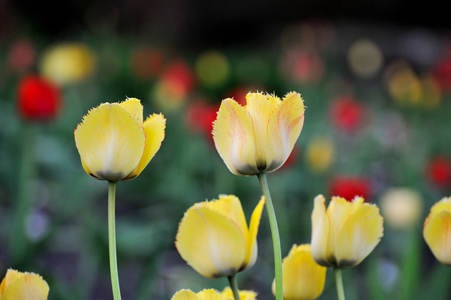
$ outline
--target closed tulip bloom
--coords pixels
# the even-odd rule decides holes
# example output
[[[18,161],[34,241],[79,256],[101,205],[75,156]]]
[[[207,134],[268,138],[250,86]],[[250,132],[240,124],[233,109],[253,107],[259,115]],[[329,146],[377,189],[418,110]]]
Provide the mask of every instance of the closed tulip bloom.
[[[197,203],[187,210],[179,225],[175,243],[178,251],[183,259],[200,274],[208,278],[229,277],[252,266],[255,262],[257,257],[257,246],[256,239],[261,216],[265,201],[263,196],[254,211],[248,228],[244,213],[239,199],[232,195],[220,195],[218,200],[208,201]]]
[[[423,235],[427,244],[438,261],[446,265],[451,266],[451,197],[444,198],[432,206],[429,214],[424,223]]]
[[[294,244],[287,257],[283,258],[283,298],[286,300],[310,300],[317,299],[322,293],[324,288],[327,268],[316,263],[311,254],[311,248],[309,244],[304,244],[299,246],[295,245]],[[275,293],[275,285],[273,282],[273,293]]]
[[[190,290],[185,289],[179,291],[175,293],[171,299],[172,300],[222,300],[221,296],[222,295],[215,290],[211,289],[206,289],[196,293]]]
[[[242,106],[234,100],[229,98],[222,101],[218,114],[213,126],[213,136],[217,151],[229,169],[233,174],[249,176],[258,174],[262,172],[271,172],[280,168],[288,158],[301,132],[304,122],[304,102],[299,93],[291,92],[286,95],[283,101],[278,97],[261,93],[247,93],[246,98],[247,105]]]
[[[347,268],[357,265],[366,257],[370,254],[379,242],[383,235],[383,219],[379,212],[379,208],[376,205],[365,203],[363,197],[356,197],[350,202],[340,197],[333,197],[327,209],[325,205],[325,199],[321,194],[314,199],[314,208],[312,214],[312,233],[311,250],[314,260],[319,264],[327,267],[342,268]]]
[[[47,283],[40,275],[32,273],[24,272],[19,272],[15,270],[9,269],[1,283],[0,290],[0,300],[46,300],[48,296],[49,291],[49,287]]]
[[[90,175],[98,179],[113,182],[132,179],[140,174],[159,149],[165,135],[165,117],[161,114],[154,114],[150,116],[143,122],[143,108],[139,99],[132,98],[120,103],[104,103],[88,112],[83,118],[82,123],[78,125],[74,133],[76,146],[79,152],[84,170]]]

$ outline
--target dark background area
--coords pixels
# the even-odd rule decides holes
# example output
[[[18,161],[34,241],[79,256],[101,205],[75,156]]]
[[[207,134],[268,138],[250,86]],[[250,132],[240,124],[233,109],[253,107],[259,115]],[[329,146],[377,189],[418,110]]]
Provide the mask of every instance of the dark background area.
[[[293,0],[212,1],[196,0],[189,1],[177,0],[92,1],[3,1],[3,8],[9,8],[12,14],[3,16],[3,24],[15,27],[22,26],[49,39],[65,39],[76,33],[88,30],[113,30],[120,34],[160,39],[174,44],[193,47],[204,45],[228,45],[261,41],[279,33],[280,29],[287,24],[313,19],[323,19],[334,22],[345,22],[370,24],[385,24],[404,27],[425,27],[436,30],[442,30],[449,27],[449,19],[443,2],[436,1],[420,2],[400,0],[396,1],[342,0],[338,1],[314,0],[297,1]]]

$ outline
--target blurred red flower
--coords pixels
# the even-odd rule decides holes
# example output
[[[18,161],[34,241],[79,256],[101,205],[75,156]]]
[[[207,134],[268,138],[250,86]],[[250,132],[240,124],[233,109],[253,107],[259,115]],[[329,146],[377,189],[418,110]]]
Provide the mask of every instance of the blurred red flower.
[[[437,156],[430,161],[427,167],[427,175],[430,181],[434,184],[439,187],[445,187],[451,183],[451,161],[447,157],[441,156]]]
[[[332,103],[331,112],[331,116],[333,124],[346,131],[351,131],[355,130],[361,126],[363,122],[365,111],[363,105],[350,96],[343,96],[338,98]]]
[[[432,73],[434,78],[435,78],[439,85],[442,90],[449,91],[451,90],[451,54],[448,54],[439,60],[433,69]]]
[[[26,38],[22,38],[14,42],[11,47],[7,55],[7,59],[8,65],[10,69],[16,72],[23,72],[30,69],[33,65],[35,61],[36,57],[36,52],[34,46],[31,41]]]
[[[300,155],[300,152],[299,148],[295,143],[295,145],[292,151],[285,162],[281,167],[279,170],[287,170],[294,166],[298,160]]]
[[[356,196],[363,197],[367,202],[370,195],[370,184],[365,178],[349,176],[340,176],[332,179],[330,183],[329,190],[331,196],[337,196],[342,197],[349,201],[351,201]]]
[[[54,83],[44,78],[34,75],[27,75],[19,82],[17,93],[17,102],[19,113],[23,118],[31,120],[44,121],[52,119],[59,113],[61,106],[61,93],[59,87]]]
[[[171,87],[175,94],[185,96],[190,93],[193,89],[195,85],[195,81],[194,77],[193,72],[186,62],[181,60],[177,60],[168,65],[161,76],[161,80]]]
[[[217,116],[217,113],[219,109],[219,104],[211,104],[199,100],[192,103],[188,108],[186,118],[187,116],[187,122],[190,129],[196,131],[201,131],[213,144],[212,131],[213,127],[213,123]]]

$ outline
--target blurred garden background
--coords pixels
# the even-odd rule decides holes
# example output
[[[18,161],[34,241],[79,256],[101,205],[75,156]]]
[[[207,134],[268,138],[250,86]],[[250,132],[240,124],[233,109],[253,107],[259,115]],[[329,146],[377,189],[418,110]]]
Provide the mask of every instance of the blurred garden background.
[[[451,193],[451,40],[449,19],[435,2],[416,7],[403,1],[341,1],[330,3],[323,1],[189,1],[15,1],[0,0],[0,246],[0,272],[2,277],[8,268],[40,273],[50,285],[50,300],[95,300],[112,299],[108,261],[107,206],[107,183],[90,177],[83,171],[72,133],[87,111],[103,102],[117,102],[133,96],[143,101],[145,115],[162,112],[167,120],[166,136],[159,151],[139,177],[117,185],[116,211],[119,275],[124,299],[169,299],[179,289],[225,288],[227,279],[204,279],[181,259],[174,246],[177,227],[185,211],[194,203],[215,198],[220,194],[234,194],[240,198],[248,220],[261,195],[257,178],[236,176],[230,173],[215,150],[211,135],[211,127],[221,100],[230,96],[242,102],[247,91],[264,91],[281,97],[292,90],[301,93],[307,108],[304,128],[293,152],[283,168],[267,176],[279,223],[283,256],[287,255],[292,245],[310,242],[313,199],[318,194],[343,196],[349,199],[359,195],[380,207],[384,220],[384,237],[373,253],[358,266],[343,272],[347,299],[451,299],[451,270],[435,261],[422,236],[423,222],[432,204]],[[258,237],[259,255],[256,265],[237,276],[240,288],[257,291],[259,300],[272,299],[273,255],[268,221],[264,212]],[[322,299],[336,299],[333,275],[329,270]],[[51,98],[49,106],[36,111],[32,103]]]

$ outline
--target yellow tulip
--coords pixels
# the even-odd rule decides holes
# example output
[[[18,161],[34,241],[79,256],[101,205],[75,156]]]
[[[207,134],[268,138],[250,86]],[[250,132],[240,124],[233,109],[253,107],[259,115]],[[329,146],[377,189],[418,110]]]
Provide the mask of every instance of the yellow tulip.
[[[314,260],[319,264],[327,267],[342,268],[352,267],[360,263],[376,247],[383,235],[383,219],[379,212],[379,208],[375,205],[364,203],[364,199],[360,197],[356,197],[350,202],[340,197],[333,197],[326,212],[325,199],[322,195],[318,195],[314,201],[314,208],[312,214],[312,233],[311,250]]]
[[[43,300],[47,299],[49,291],[49,287],[47,283],[40,275],[32,273],[24,272],[19,272],[15,270],[8,269],[6,274],[1,284],[0,289],[0,300]]]
[[[185,289],[179,291],[175,293],[171,299],[172,300],[222,300],[221,298],[221,294],[216,291],[217,290],[210,289],[206,289],[197,293],[198,294],[195,293],[190,290]]]
[[[228,98],[222,101],[217,117],[213,125],[213,136],[217,151],[229,169],[233,174],[249,176],[258,174],[262,172],[273,172],[282,166],[289,156],[301,132],[304,122],[304,102],[299,93],[291,92],[286,95],[283,101],[278,97],[271,95],[265,95],[261,93],[248,93],[246,97],[247,104],[242,106],[232,99]]]
[[[256,300],[257,298],[257,294],[253,291],[248,291],[242,290],[244,291],[239,291],[240,300]],[[232,290],[230,287],[225,287],[221,294],[221,300],[234,300],[234,298]]]
[[[319,265],[314,261],[311,252],[311,248],[309,244],[304,244],[299,246],[295,245],[294,244],[287,257],[283,258],[283,299],[288,300],[312,300],[318,298],[322,293],[324,288],[327,268]],[[273,292],[275,295],[275,282],[273,282]]]
[[[61,84],[74,83],[82,80],[88,76],[94,69],[95,65],[95,59],[94,55],[89,47],[80,43],[68,43],[66,44],[60,44],[52,47],[45,51],[40,66],[40,68],[43,75]]]
[[[317,173],[321,173],[325,171],[330,167],[333,162],[334,158],[334,149],[333,142],[330,138],[317,136],[315,137],[307,144],[306,155],[307,162],[313,171]]]
[[[446,265],[451,266],[451,197],[443,198],[443,199],[432,206],[429,214],[424,223],[423,235],[426,242],[434,255],[438,261]]]
[[[161,114],[154,114],[150,116],[143,122],[143,108],[139,99],[132,98],[120,103],[104,103],[88,112],[83,118],[82,123],[78,125],[74,133],[76,146],[79,152],[84,170],[90,175],[98,179],[113,182],[132,179],[140,174],[159,149],[164,138],[165,132],[165,117]]]
[[[183,259],[200,274],[208,278],[215,278],[231,276],[250,267],[255,263],[257,256],[257,246],[256,239],[261,216],[265,201],[263,196],[252,214],[249,228],[239,199],[232,195],[220,195],[218,200],[208,201],[195,204],[187,210],[179,225],[175,243],[178,251]]]

